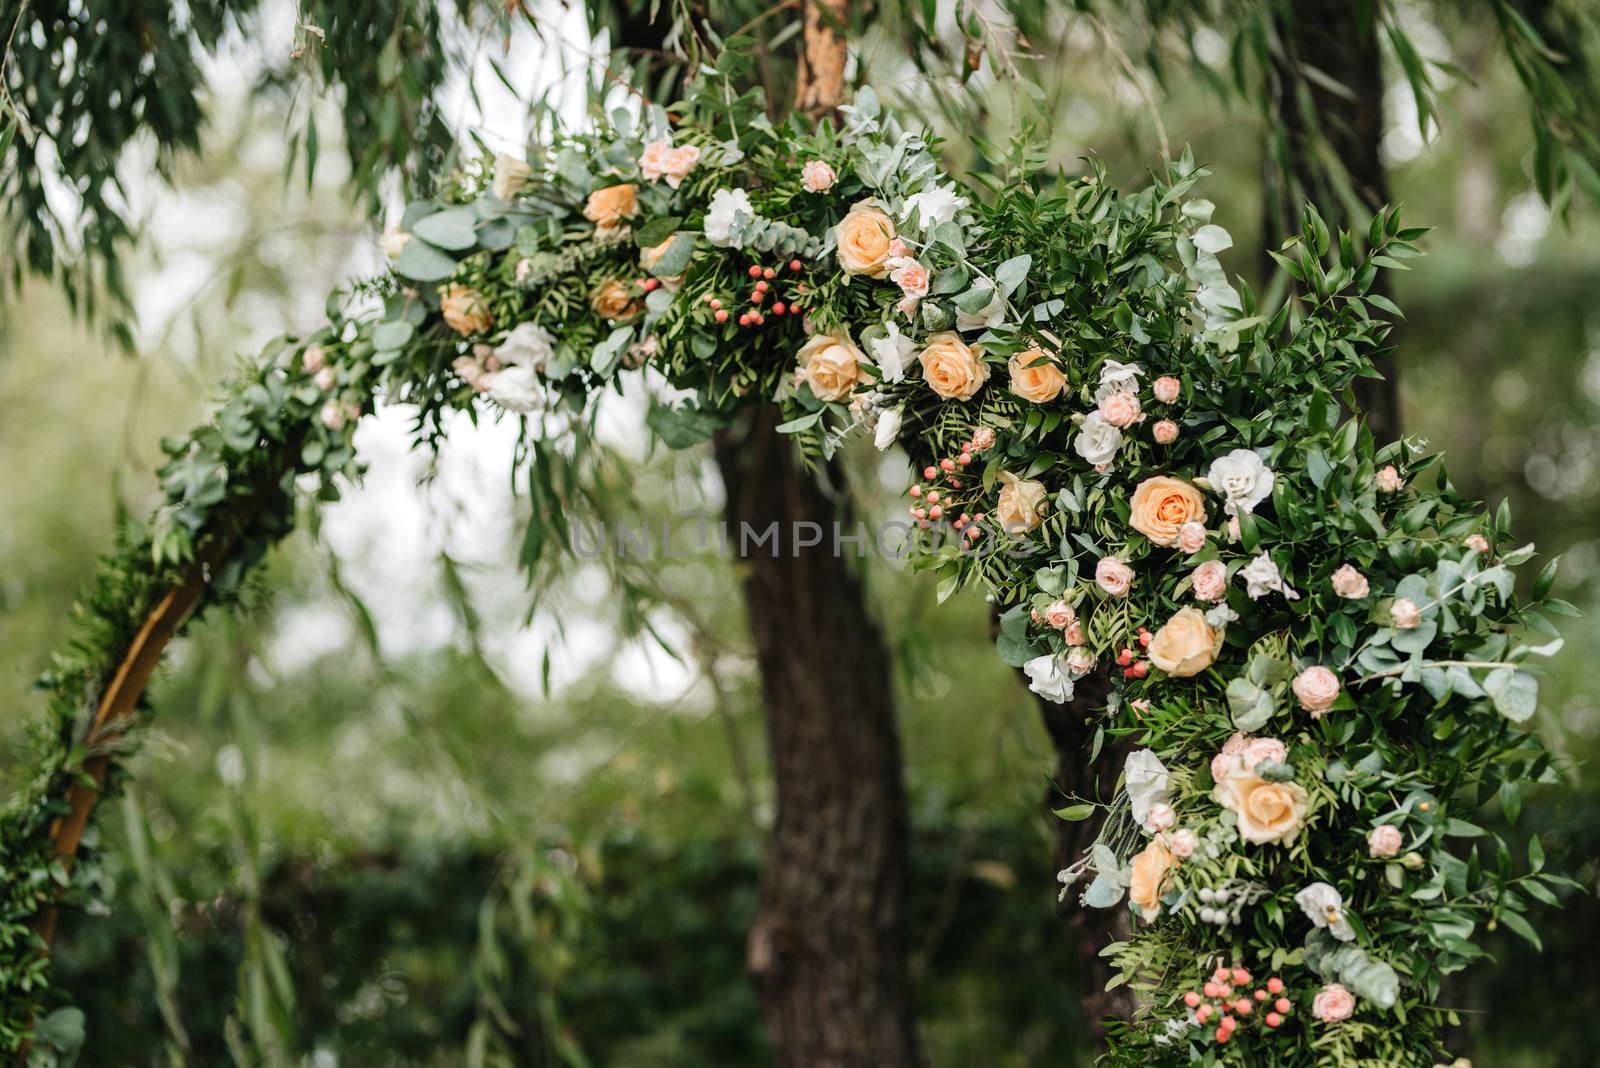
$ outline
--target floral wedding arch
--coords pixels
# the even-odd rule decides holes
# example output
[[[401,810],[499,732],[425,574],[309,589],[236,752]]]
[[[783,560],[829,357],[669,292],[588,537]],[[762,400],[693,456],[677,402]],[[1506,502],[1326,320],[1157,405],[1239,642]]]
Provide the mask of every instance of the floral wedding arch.
[[[1405,443],[1380,444],[1340,407],[1354,378],[1370,374],[1397,309],[1370,289],[1377,272],[1417,253],[1396,212],[1381,212],[1365,235],[1334,234],[1308,209],[1303,236],[1274,255],[1303,296],[1269,315],[1230,282],[1217,258],[1232,242],[1191,189],[1204,173],[1186,156],[1137,194],[1119,194],[1096,167],[1079,180],[1045,178],[1025,154],[968,188],[943,174],[932,147],[861,95],[837,129],[796,118],[774,127],[758,99],[710,73],[671,113],[655,108],[457,181],[384,238],[392,272],[331,303],[329,324],[311,337],[281,339],[241,373],[210,423],[165,444],[164,504],[146,525],[126,529],[83,604],[82,637],[44,680],[51,702],[34,777],[0,822],[0,1049],[24,1047],[48,986],[48,947],[57,908],[94,893],[72,866],[98,797],[117,776],[162,648],[199,609],[230,599],[247,569],[291,527],[295,494],[313,481],[324,496],[356,473],[352,426],[376,396],[417,407],[418,438],[435,438],[443,411],[483,405],[519,416],[535,468],[583,447],[604,396],[639,380],[621,372],[647,362],[693,400],[650,410],[649,426],[674,448],[698,443],[747,403],[776,401],[799,448],[824,458],[854,435],[905,446],[922,476],[906,495],[916,566],[936,573],[941,595],[979,584],[1003,605],[998,650],[1047,700],[1070,700],[1076,680],[1096,671],[1114,679],[1101,730],[1136,740],[1116,799],[1067,805],[1063,819],[1105,818],[1097,844],[1060,879],[1083,906],[1132,909],[1136,933],[1106,951],[1140,999],[1137,1014],[1111,1028],[1115,1064],[1432,1065],[1441,1055],[1441,979],[1485,957],[1473,936],[1500,923],[1535,941],[1526,913],[1555,896],[1535,838],[1524,865],[1467,817],[1492,798],[1514,806],[1521,784],[1552,779],[1550,760],[1528,730],[1538,689],[1525,661],[1558,645],[1539,609],[1554,575],[1549,566],[1519,600],[1512,570],[1533,554],[1511,542],[1506,509],[1491,516],[1455,494],[1440,462]]]

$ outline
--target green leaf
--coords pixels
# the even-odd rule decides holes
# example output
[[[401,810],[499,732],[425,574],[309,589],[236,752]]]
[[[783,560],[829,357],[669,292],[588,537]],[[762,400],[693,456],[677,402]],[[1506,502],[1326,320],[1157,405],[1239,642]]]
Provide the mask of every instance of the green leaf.
[[[1499,918],[1506,926],[1529,942],[1536,949],[1542,951],[1542,944],[1537,933],[1529,922],[1522,915],[1508,909],[1502,912]]]
[[[413,327],[409,322],[402,320],[390,320],[378,324],[373,330],[371,339],[374,349],[380,352],[389,352],[401,349],[411,340],[415,332]]]
[[[1537,710],[1538,684],[1536,679],[1526,672],[1507,667],[1492,670],[1482,684],[1497,711],[1513,722],[1524,723],[1531,719]]]
[[[394,263],[394,270],[397,274],[421,282],[441,281],[452,276],[457,268],[457,261],[447,253],[414,236],[405,245]]]
[[[1024,283],[1031,266],[1032,255],[1024,254],[1004,261],[995,271],[994,278],[1004,296],[1008,298]]]
[[[686,405],[680,408],[657,405],[652,408],[646,418],[646,424],[667,447],[673,449],[687,448],[708,440],[715,431],[724,424],[725,420],[721,415]]]
[[[1072,822],[1079,822],[1089,818],[1097,810],[1097,806],[1091,803],[1079,804],[1053,810],[1055,815],[1065,821]]]
[[[461,251],[472,248],[476,243],[476,214],[470,207],[447,209],[419,219],[412,226],[412,235],[439,248],[454,251]]]

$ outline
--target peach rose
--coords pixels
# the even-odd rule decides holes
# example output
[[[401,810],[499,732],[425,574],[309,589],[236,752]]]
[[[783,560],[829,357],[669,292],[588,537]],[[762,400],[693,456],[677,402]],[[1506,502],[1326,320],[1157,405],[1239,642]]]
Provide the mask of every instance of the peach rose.
[[[632,184],[622,184],[595,190],[589,194],[583,214],[586,218],[595,224],[598,231],[604,232],[616,229],[625,218],[634,214],[637,206],[636,186]]]
[[[981,349],[968,345],[957,333],[946,331],[933,334],[919,357],[925,382],[943,399],[967,401],[973,397],[987,380],[989,372],[987,364],[982,359]]]
[[[1181,551],[1190,554],[1198,552],[1205,547],[1208,533],[1204,524],[1194,521],[1189,521],[1181,525],[1178,530],[1176,544]]]
[[[700,147],[689,145],[675,148],[667,140],[657,140],[647,146],[639,160],[642,176],[653,182],[664,178],[670,187],[676,189],[699,160],[701,153]]]
[[[1046,496],[1046,488],[1038,481],[1024,480],[1009,471],[1001,471],[998,476],[1003,484],[999,494],[996,511],[1003,529],[1010,534],[1022,534],[1037,528],[1042,521],[1041,508]]]
[[[1398,855],[1403,843],[1403,836],[1399,829],[1391,824],[1383,824],[1370,831],[1368,838],[1369,852],[1372,857],[1380,859],[1392,858]]]
[[[836,180],[836,174],[833,168],[825,161],[813,159],[806,162],[802,169],[802,185],[805,190],[812,193],[824,192],[833,186]]]
[[[1216,603],[1222,600],[1226,594],[1227,584],[1226,565],[1218,559],[1201,563],[1192,573],[1194,594],[1199,600],[1211,603]]]
[[[1132,861],[1129,891],[1129,900],[1147,923],[1156,919],[1160,912],[1160,897],[1174,863],[1171,852],[1160,839],[1151,841]]]
[[[1116,391],[1107,394],[1099,400],[1098,409],[1101,416],[1108,424],[1120,428],[1126,428],[1139,420],[1143,414],[1137,394],[1130,391]]]
[[[897,235],[892,219],[883,211],[869,201],[855,204],[837,226],[837,253],[842,270],[847,274],[883,278],[888,272],[887,261],[890,254],[890,243]]]
[[[1413,629],[1420,625],[1421,619],[1421,611],[1418,605],[1410,598],[1399,598],[1394,601],[1391,607],[1390,613],[1392,625],[1398,629]]]
[[[1193,607],[1179,610],[1156,632],[1147,649],[1149,660],[1153,665],[1169,675],[1182,678],[1195,676],[1212,665],[1221,644],[1221,634],[1207,622],[1203,613]]]
[[[1341,689],[1339,678],[1325,666],[1313,666],[1299,673],[1292,682],[1291,689],[1303,708],[1317,718],[1325,714],[1337,698]]]
[[[464,335],[487,333],[493,327],[493,318],[486,300],[477,290],[457,283],[440,287],[441,314],[446,324],[458,333]]]
[[[1131,497],[1130,524],[1156,545],[1171,546],[1177,542],[1179,529],[1187,522],[1204,522],[1206,515],[1203,497],[1196,487],[1185,481],[1167,476],[1154,476],[1139,483]]]
[[[907,257],[896,257],[891,262],[890,280],[901,288],[903,294],[908,298],[921,298],[927,294],[930,282],[930,272],[925,266],[915,259]]]
[[[1070,650],[1067,655],[1066,662],[1069,672],[1076,677],[1080,677],[1093,671],[1096,665],[1094,654],[1085,648],[1077,647]]]
[[[1295,782],[1269,782],[1250,770],[1237,769],[1218,784],[1214,795],[1219,804],[1236,814],[1238,831],[1243,839],[1254,844],[1292,843],[1301,829],[1310,799],[1305,789]]]
[[[630,286],[616,279],[606,281],[591,294],[590,303],[594,311],[605,319],[615,320],[630,318],[640,310],[639,304],[635,299]]]
[[[1333,573],[1330,580],[1335,593],[1342,598],[1351,599],[1361,599],[1367,597],[1370,592],[1368,580],[1361,572],[1347,562]]]
[[[1077,619],[1077,615],[1071,606],[1064,601],[1059,600],[1052,603],[1046,610],[1044,614],[1044,622],[1058,630],[1064,630]]]
[[[860,378],[860,366],[865,360],[864,354],[846,335],[818,334],[808,339],[797,352],[800,365],[797,379],[809,382],[813,393],[823,401],[838,401],[848,396]]]
[[[1131,567],[1122,561],[1113,557],[1104,557],[1097,562],[1094,579],[1101,590],[1112,597],[1127,597],[1135,574]]]
[[[1046,358],[1044,353],[1038,347],[1031,347],[1023,352],[1012,356],[1008,362],[1011,391],[1029,402],[1039,404],[1055,400],[1066,384],[1065,377],[1053,359]]]
[[[1354,1013],[1355,999],[1348,989],[1338,983],[1329,983],[1313,999],[1312,1012],[1317,1019],[1326,1022],[1339,1022],[1349,1019]]]
[[[1170,444],[1177,439],[1179,432],[1178,424],[1170,420],[1160,420],[1152,427],[1152,437],[1159,444]]]
[[[1181,382],[1175,377],[1171,375],[1158,377],[1152,384],[1152,391],[1155,398],[1160,403],[1169,404],[1174,402],[1179,398],[1181,390]]]
[[[980,453],[994,446],[996,436],[994,430],[989,427],[981,427],[973,432],[971,445],[972,451]]]

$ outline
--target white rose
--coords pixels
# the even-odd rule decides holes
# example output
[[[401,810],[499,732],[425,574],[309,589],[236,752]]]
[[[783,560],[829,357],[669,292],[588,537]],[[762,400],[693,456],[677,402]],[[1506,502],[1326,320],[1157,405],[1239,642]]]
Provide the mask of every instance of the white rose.
[[[743,247],[734,236],[735,226],[742,222],[747,223],[757,217],[747,192],[741,188],[730,189],[723,188],[715,191],[705,215],[703,227],[708,242],[719,247]]]
[[[883,381],[897,383],[903,379],[906,368],[918,350],[917,344],[901,332],[895,322],[889,321],[883,324],[887,332],[884,337],[871,340],[867,344],[871,357],[882,373]]]
[[[989,303],[977,313],[969,313],[957,307],[957,331],[968,332],[999,327],[1005,320],[1006,301],[997,291]]]
[[[1346,916],[1342,896],[1336,888],[1324,882],[1314,882],[1296,893],[1295,900],[1305,914],[1317,928],[1326,928],[1337,940],[1349,942],[1355,938],[1355,933]]]
[[[1108,359],[1101,367],[1099,386],[1096,393],[1097,402],[1114,393],[1138,391],[1138,378],[1144,373],[1142,367],[1136,363],[1125,363]]]
[[[514,364],[487,376],[487,395],[493,402],[510,411],[525,413],[539,409],[543,402],[543,391],[538,382],[537,373],[532,367]]]
[[[503,364],[525,366],[541,370],[554,356],[553,339],[543,328],[533,322],[525,322],[515,326],[492,352]]]
[[[878,417],[874,439],[875,446],[880,450],[886,450],[892,445],[898,437],[902,422],[902,413],[900,408],[882,412]]]
[[[1122,443],[1124,436],[1122,430],[1106,421],[1097,411],[1086,416],[1073,442],[1074,450],[1087,462],[1097,467],[1111,463]]]
[[[1065,703],[1073,698],[1075,686],[1069,674],[1064,670],[1060,659],[1052,653],[1028,660],[1022,667],[1029,678],[1029,690],[1055,703]]]
[[[1141,826],[1146,825],[1152,805],[1163,804],[1169,801],[1169,771],[1154,752],[1149,749],[1141,749],[1130,753],[1126,760],[1124,770],[1124,783],[1131,805],[1131,813],[1135,822]]]
[[[943,223],[953,221],[958,211],[967,206],[968,200],[955,194],[954,186],[940,186],[935,184],[906,199],[902,212],[902,219],[909,220],[916,214],[925,230],[930,230]]]
[[[491,186],[491,191],[495,197],[503,201],[508,201],[525,186],[533,172],[531,166],[523,159],[505,154],[499,154],[494,158],[493,175]]]
[[[1241,509],[1246,512],[1252,512],[1256,506],[1271,493],[1276,477],[1255,452],[1247,449],[1236,449],[1223,456],[1214,459],[1208,472],[1207,478],[1213,490],[1225,498],[1224,511],[1233,516]]]
[[[1254,600],[1274,591],[1280,592],[1289,600],[1297,600],[1300,595],[1284,583],[1279,568],[1267,553],[1263,552],[1238,571],[1238,576],[1245,581],[1248,595]]]

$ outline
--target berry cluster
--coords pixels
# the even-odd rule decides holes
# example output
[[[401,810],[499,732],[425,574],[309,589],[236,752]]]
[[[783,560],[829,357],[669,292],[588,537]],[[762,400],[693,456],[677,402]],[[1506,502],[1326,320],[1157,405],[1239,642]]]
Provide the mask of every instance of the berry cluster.
[[[924,481],[912,485],[907,492],[914,501],[908,510],[921,529],[929,529],[933,522],[944,520],[949,513],[952,502],[949,498],[950,491],[960,491],[963,484],[960,476],[965,468],[973,464],[974,456],[993,444],[993,432],[980,430],[963,443],[957,456],[944,458],[922,470]],[[952,521],[952,526],[970,540],[979,537],[979,525],[985,520],[985,513],[970,514],[961,511]]]
[[[1117,664],[1122,667],[1125,678],[1138,679],[1146,677],[1150,669],[1150,662],[1146,659],[1140,659],[1138,652],[1131,647],[1125,647],[1119,653],[1116,659]],[[1142,625],[1137,628],[1137,641],[1141,651],[1149,646],[1154,635]]]
[[[1292,1002],[1284,993],[1285,987],[1281,978],[1274,976],[1252,992],[1246,992],[1252,981],[1251,973],[1242,967],[1231,968],[1218,966],[1199,991],[1191,990],[1184,994],[1183,1002],[1192,1011],[1194,1023],[1203,1028],[1209,1028],[1214,1018],[1217,1024],[1209,1036],[1219,1043],[1227,1043],[1241,1025],[1240,1021],[1252,1017],[1258,1004],[1267,1009],[1261,1019],[1268,1029],[1278,1029],[1292,1008]]]
[[[742,300],[738,297],[730,298],[735,303],[748,303],[757,306],[738,315],[738,324],[743,327],[759,326],[765,323],[769,314],[776,317],[803,314],[804,310],[794,297],[805,295],[807,288],[804,283],[796,283],[793,296],[787,303],[772,284],[779,276],[779,268],[751,264],[747,272],[754,285]],[[720,298],[707,294],[701,299],[712,308],[715,322],[726,323],[732,314]],[[799,273],[803,267],[802,260],[795,258],[786,264],[790,273]]]

